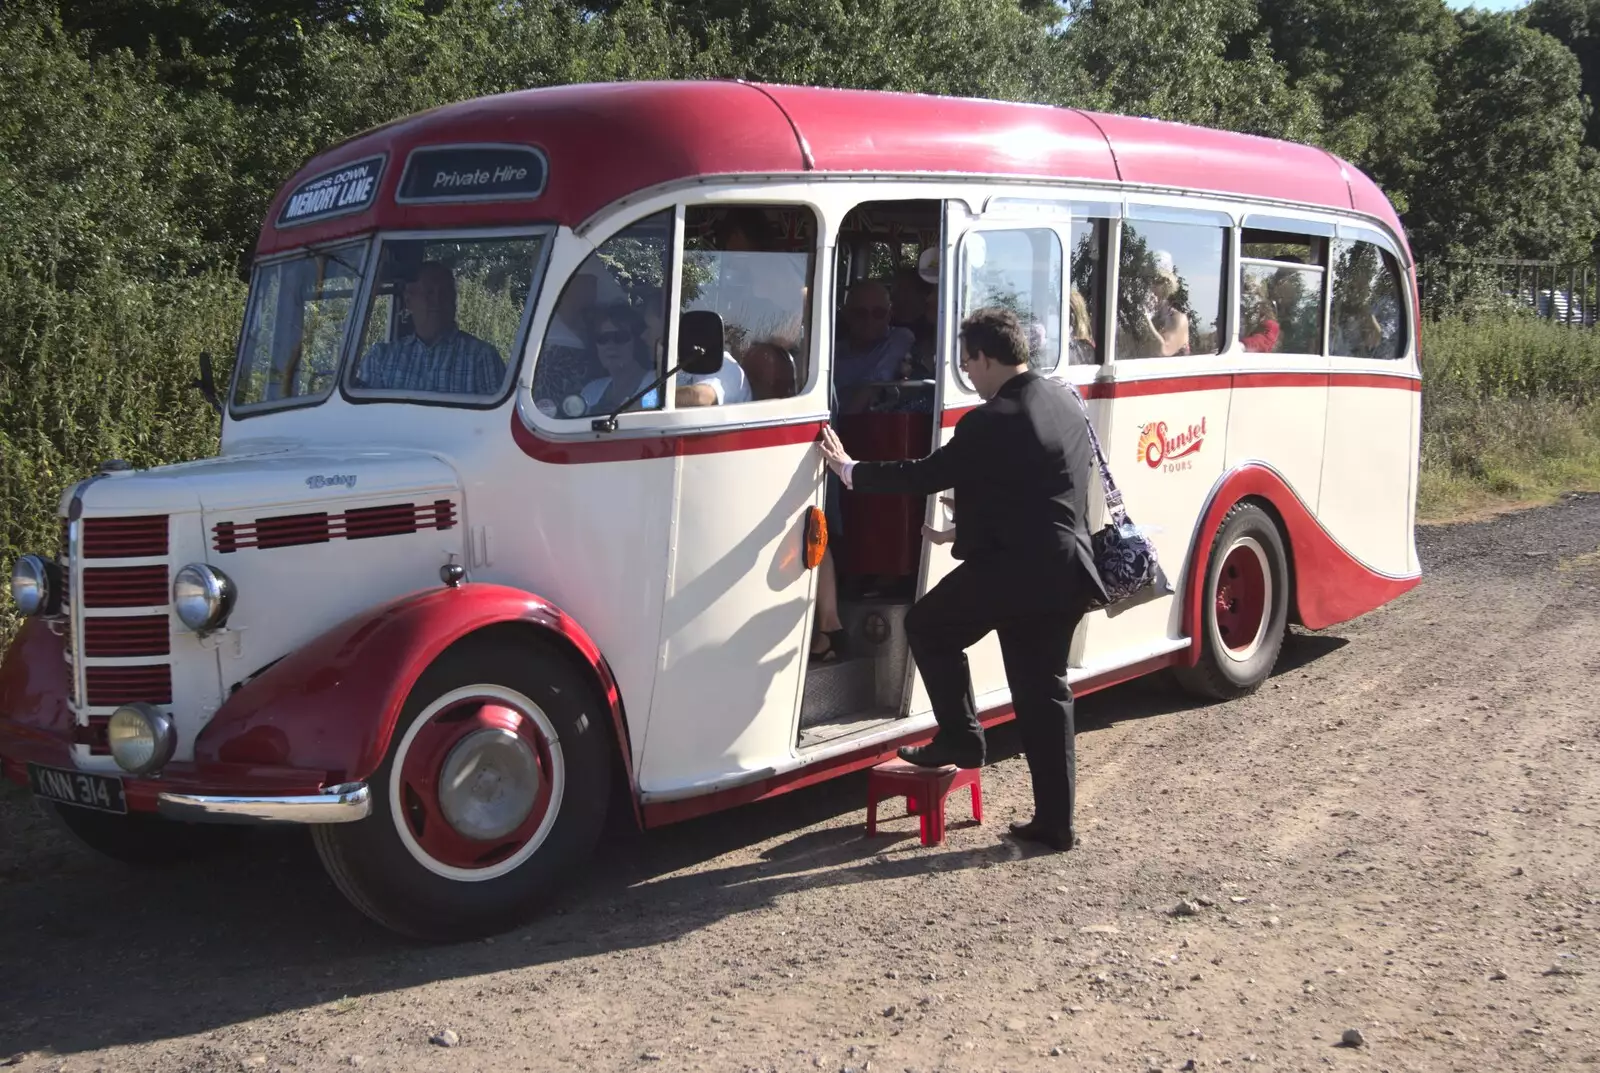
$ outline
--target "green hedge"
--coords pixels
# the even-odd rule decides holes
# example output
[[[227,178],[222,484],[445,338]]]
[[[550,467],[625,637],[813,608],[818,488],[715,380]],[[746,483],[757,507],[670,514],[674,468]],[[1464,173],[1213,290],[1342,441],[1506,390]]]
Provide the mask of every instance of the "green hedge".
[[[1425,324],[1422,342],[1424,374],[1422,457],[1419,511],[1424,519],[1445,519],[1478,507],[1506,502],[1539,501],[1564,491],[1600,489],[1600,329],[1570,328],[1522,314],[1487,317],[1454,316]]]

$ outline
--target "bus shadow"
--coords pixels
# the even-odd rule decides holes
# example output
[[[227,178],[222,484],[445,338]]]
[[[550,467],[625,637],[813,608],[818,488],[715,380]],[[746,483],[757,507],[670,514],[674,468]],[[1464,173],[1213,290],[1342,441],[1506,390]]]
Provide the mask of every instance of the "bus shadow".
[[[897,805],[885,805],[888,825],[875,837],[865,836],[865,773],[858,773],[753,805],[641,834],[624,819],[612,823],[586,878],[536,921],[490,941],[431,946],[403,940],[361,918],[328,882],[303,831],[243,831],[239,845],[221,859],[163,871],[132,871],[86,854],[39,850],[0,883],[0,1062],[19,1052],[75,1053],[201,1033],[268,1015],[431,983],[664,944],[727,918],[771,908],[795,892],[1007,864],[1035,852],[999,834],[976,848],[923,848]],[[1078,705],[1080,732],[1090,733],[1121,721],[1178,713],[1201,705],[1152,677],[1086,697]],[[1345,643],[1337,638],[1298,635],[1286,647],[1278,673],[1292,673]],[[1014,724],[990,731],[992,761],[1020,755]],[[952,806],[951,831],[970,826],[963,802]],[[23,803],[10,787],[0,809]],[[861,822],[837,823],[854,812]]]

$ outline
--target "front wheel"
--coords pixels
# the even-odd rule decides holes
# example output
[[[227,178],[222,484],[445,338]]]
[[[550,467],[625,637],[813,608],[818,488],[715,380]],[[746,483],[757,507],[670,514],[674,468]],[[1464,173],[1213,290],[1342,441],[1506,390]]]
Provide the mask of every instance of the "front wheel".
[[[1177,669],[1176,676],[1186,690],[1209,699],[1232,699],[1252,693],[1269,677],[1277,661],[1287,627],[1289,572],[1284,544],[1275,522],[1263,509],[1247,502],[1233,506],[1221,523],[1210,548],[1202,590],[1200,659],[1195,667]]]
[[[384,762],[371,781],[373,812],[360,822],[313,827],[313,839],[327,871],[351,902],[382,925],[420,939],[461,939],[501,932],[529,918],[591,853],[604,824],[611,774],[608,736],[594,691],[563,654],[546,642],[503,636],[463,642],[445,653],[419,679],[404,704]]]

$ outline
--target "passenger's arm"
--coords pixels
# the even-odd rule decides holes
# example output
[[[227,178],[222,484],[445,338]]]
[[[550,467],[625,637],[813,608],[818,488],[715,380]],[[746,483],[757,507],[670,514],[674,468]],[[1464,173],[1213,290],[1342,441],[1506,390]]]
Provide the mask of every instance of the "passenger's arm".
[[[677,387],[675,394],[675,403],[678,408],[712,406],[718,404],[716,385],[711,382],[702,382]]]

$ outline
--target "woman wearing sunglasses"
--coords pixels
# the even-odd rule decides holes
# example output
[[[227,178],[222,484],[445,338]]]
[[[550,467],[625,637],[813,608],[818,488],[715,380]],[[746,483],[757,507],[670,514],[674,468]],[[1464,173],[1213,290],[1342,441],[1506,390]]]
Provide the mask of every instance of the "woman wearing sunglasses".
[[[608,414],[616,411],[635,394],[647,387],[656,379],[657,374],[643,336],[643,319],[628,305],[612,304],[596,309],[590,319],[590,333],[596,358],[606,375],[589,382],[580,390],[585,414]],[[656,408],[659,404],[657,388],[633,403],[630,408]]]

